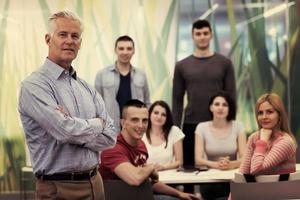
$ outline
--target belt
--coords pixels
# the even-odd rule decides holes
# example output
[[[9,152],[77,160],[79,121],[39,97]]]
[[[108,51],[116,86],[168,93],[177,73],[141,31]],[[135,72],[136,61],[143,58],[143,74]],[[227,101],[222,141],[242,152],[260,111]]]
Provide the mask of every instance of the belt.
[[[87,171],[79,172],[73,172],[57,173],[50,175],[45,175],[35,174],[36,178],[40,180],[50,180],[54,181],[65,180],[88,180],[92,177],[97,174],[97,167],[96,167],[92,169]]]

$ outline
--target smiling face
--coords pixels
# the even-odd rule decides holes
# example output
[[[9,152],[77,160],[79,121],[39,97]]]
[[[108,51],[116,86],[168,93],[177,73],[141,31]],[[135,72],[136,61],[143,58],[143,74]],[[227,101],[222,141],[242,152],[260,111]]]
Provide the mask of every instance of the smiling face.
[[[121,63],[122,64],[129,64],[134,53],[134,46],[133,42],[129,41],[118,41],[115,48],[115,52],[117,56],[117,62]]]
[[[193,29],[192,33],[192,37],[196,46],[197,49],[201,50],[205,50],[209,49],[210,41],[212,38],[212,34],[209,28],[208,27],[204,27],[200,29]]]
[[[152,126],[158,126],[162,127],[166,122],[167,116],[166,109],[163,107],[159,105],[156,105],[153,109],[150,115],[150,118]]]
[[[144,108],[132,107],[128,107],[126,111],[126,117],[125,115],[121,122],[122,124],[122,134],[127,142],[132,145],[135,145],[138,141],[142,139],[143,135],[145,132],[148,125],[148,112],[147,108],[143,107]]]
[[[257,119],[258,123],[262,128],[269,129],[274,129],[278,127],[279,118],[279,114],[274,108],[268,101],[264,101],[266,102],[261,103],[258,108]]]
[[[229,111],[229,107],[227,102],[224,97],[218,96],[213,100],[213,101],[211,105],[210,106],[210,111],[212,112],[214,120],[215,119],[226,119],[228,115]]]
[[[52,61],[64,68],[68,70],[72,62],[76,57],[81,44],[81,33],[80,24],[78,21],[66,18],[59,18],[53,23],[54,28],[53,32],[46,34],[45,39],[47,44],[49,48],[48,58]]]

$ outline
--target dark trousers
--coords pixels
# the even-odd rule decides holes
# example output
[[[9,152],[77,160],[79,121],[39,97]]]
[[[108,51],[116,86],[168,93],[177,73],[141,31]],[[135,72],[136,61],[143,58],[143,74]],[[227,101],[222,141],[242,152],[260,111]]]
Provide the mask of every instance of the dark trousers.
[[[184,123],[183,127],[183,131],[185,135],[185,137],[183,141],[183,147],[184,165],[194,165],[195,163],[194,159],[195,143],[195,129],[198,124],[192,124]],[[228,197],[230,191],[230,187],[229,183],[215,183],[213,184],[201,184],[200,186],[200,190],[202,197],[206,200],[212,200],[217,199],[223,197]],[[194,193],[194,186],[195,185],[191,184],[189,185],[185,185],[184,187],[184,191],[187,192]]]
[[[185,135],[185,137],[183,141],[183,154],[184,162],[183,160],[184,165],[188,165],[190,166],[195,164],[194,157],[195,153],[194,155],[195,147],[194,149],[195,143],[195,129],[197,125],[198,124],[194,124],[184,123],[183,126],[183,131]],[[185,185],[184,187],[184,191],[186,192],[193,193],[194,191],[194,185]]]
[[[185,135],[185,137],[183,141],[183,149],[184,165],[194,165],[194,155],[195,147],[194,149],[195,143],[195,129],[197,125],[198,124],[192,124],[184,123],[183,127],[183,131]]]
[[[206,200],[226,199],[228,198],[230,191],[230,183],[213,183],[209,184],[204,184],[200,185],[200,192],[202,197]]]

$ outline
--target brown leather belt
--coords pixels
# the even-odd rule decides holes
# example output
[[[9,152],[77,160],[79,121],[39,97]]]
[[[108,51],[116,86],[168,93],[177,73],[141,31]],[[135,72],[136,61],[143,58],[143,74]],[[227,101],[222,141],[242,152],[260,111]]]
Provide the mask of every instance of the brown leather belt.
[[[36,174],[35,176],[40,180],[50,180],[54,181],[65,180],[88,180],[92,177],[97,174],[97,167],[94,168],[88,171],[80,172],[73,172],[57,173],[50,175],[44,175]]]

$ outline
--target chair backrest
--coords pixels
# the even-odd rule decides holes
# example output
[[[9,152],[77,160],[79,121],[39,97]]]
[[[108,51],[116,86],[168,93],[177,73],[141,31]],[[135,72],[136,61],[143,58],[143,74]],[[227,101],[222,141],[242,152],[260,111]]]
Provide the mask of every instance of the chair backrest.
[[[231,196],[233,200],[248,200],[253,199],[260,200],[295,199],[300,199],[300,172],[294,172],[296,173],[291,173],[288,181],[278,181],[280,175],[263,175],[255,177],[257,182],[246,183],[244,176],[241,174],[235,174],[235,178],[230,184],[231,192]]]
[[[258,175],[260,176],[255,176],[256,183],[257,182],[274,182],[279,181],[279,179],[280,175]],[[247,182],[244,175],[242,173],[238,172],[237,171],[234,175],[234,182],[239,183],[243,183]],[[291,173],[290,172],[288,181],[296,180],[300,180],[300,171],[296,171],[298,172]]]
[[[299,163],[300,163],[300,148],[297,148],[296,153],[296,162]]]
[[[103,183],[104,183],[105,197],[106,200],[126,200],[137,199],[150,200],[154,200],[152,189],[152,187],[149,181],[147,180],[140,185],[138,186],[131,186],[129,185],[125,182],[121,180],[104,180]]]

